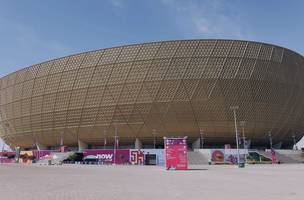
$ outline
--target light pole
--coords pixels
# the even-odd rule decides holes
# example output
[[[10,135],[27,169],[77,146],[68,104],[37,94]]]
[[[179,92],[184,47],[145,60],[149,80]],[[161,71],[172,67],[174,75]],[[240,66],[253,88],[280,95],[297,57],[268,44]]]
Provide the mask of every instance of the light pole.
[[[200,149],[203,149],[204,142],[203,133],[203,129],[200,129]]]
[[[60,135],[60,151],[62,154],[65,150],[64,149],[64,138],[63,134],[65,133],[61,132]]]
[[[237,123],[236,114],[236,110],[240,107],[236,106],[232,106],[229,108],[233,110],[234,119],[235,131],[236,140],[237,154],[237,162],[239,166],[240,156],[239,149],[238,140],[238,136]]]
[[[156,149],[156,134],[157,134],[155,129],[154,128],[152,132],[153,136],[153,138],[154,142],[153,140],[154,144],[154,149]]]
[[[247,148],[245,137],[244,126],[245,128],[245,121],[241,121],[240,124],[242,127],[242,133],[243,145],[244,149],[248,149]]]
[[[116,165],[116,158],[117,144],[118,135],[117,124],[115,124],[115,128],[114,143],[114,165]]]
[[[106,130],[104,130],[104,149],[106,149],[106,142],[107,144],[106,137]]]
[[[268,135],[269,139],[270,148],[271,150],[273,146],[272,137],[271,131],[268,131]]]
[[[247,146],[245,137],[245,133],[244,129],[246,121],[245,123],[245,121],[241,121],[240,123],[242,127],[242,134],[243,140],[244,154],[244,160],[246,164],[247,160],[247,151],[246,151],[248,147]]]

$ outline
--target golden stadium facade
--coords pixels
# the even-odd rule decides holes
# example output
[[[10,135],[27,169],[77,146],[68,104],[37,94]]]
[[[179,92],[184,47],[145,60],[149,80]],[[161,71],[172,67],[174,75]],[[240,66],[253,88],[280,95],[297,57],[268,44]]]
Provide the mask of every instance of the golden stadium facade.
[[[0,135],[10,146],[32,147],[34,142],[51,147],[58,146],[63,139],[67,146],[77,146],[78,140],[91,145],[102,145],[106,136],[108,144],[113,143],[116,126],[121,144],[134,144],[136,137],[145,144],[153,144],[153,138],[157,137],[157,143],[161,143],[164,136],[188,136],[189,143],[203,135],[205,144],[235,144],[234,116],[230,106],[238,106],[236,113],[238,129],[241,131],[240,121],[245,121],[244,127],[246,138],[251,140],[252,145],[268,145],[268,134],[271,133],[274,143],[292,144],[294,134],[297,140],[303,135],[304,125],[304,58],[299,54],[285,48],[263,43],[232,40],[182,40],[147,43],[123,46],[82,53],[48,61],[28,67],[8,75],[0,79]]]

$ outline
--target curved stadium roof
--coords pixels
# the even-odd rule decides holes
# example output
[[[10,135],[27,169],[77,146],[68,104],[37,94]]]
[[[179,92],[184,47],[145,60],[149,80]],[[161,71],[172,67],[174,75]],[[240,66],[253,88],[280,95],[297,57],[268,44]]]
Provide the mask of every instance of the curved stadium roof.
[[[152,143],[153,133],[157,133],[159,143],[163,136],[188,136],[190,141],[196,140],[203,129],[206,144],[222,144],[235,142],[233,116],[230,106],[238,106],[237,115],[238,122],[245,121],[246,137],[251,140],[253,145],[264,145],[268,140],[268,131],[272,133],[274,142],[282,142],[287,145],[292,143],[292,135],[296,134],[298,139],[302,136],[304,112],[303,114],[304,57],[290,50],[273,45],[255,42],[231,40],[179,40],[130,45],[98,50],[65,57],[37,64],[8,75],[0,79],[0,135],[7,143],[23,147],[31,147],[34,140],[47,146],[58,146],[62,134],[66,145],[76,145],[78,139],[93,145],[101,144],[105,133],[111,143],[114,133],[114,125],[118,126],[121,143],[131,144],[137,137],[145,143]]]

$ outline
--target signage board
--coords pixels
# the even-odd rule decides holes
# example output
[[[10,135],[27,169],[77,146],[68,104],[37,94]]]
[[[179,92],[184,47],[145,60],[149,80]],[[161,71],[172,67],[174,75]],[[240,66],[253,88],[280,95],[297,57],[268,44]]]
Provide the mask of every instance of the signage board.
[[[85,157],[86,156],[95,156],[96,160],[98,160],[98,162],[101,162],[105,164],[125,164],[129,163],[129,157],[130,151],[125,149],[118,149],[117,148],[116,153],[114,149],[91,149],[87,150],[84,150],[82,151]]]
[[[145,163],[145,158],[150,155],[155,155],[156,157],[156,165],[164,165],[164,149],[130,149],[130,163],[134,165],[141,165]]]
[[[211,161],[216,164],[221,164],[225,163],[230,164],[237,164],[237,158],[238,152],[239,150],[240,158],[240,163],[244,163],[245,162],[245,158],[248,153],[248,150],[246,149],[238,149],[240,150],[234,149],[210,149]]]
[[[165,165],[167,170],[171,169],[180,170],[187,170],[188,168],[188,155],[187,148],[186,137],[182,138],[164,138],[165,154]]]

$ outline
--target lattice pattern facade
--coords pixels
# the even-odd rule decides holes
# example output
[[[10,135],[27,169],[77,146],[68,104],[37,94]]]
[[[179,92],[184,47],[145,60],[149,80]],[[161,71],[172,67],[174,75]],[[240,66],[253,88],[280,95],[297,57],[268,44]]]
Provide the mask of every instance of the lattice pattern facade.
[[[285,48],[262,43],[230,40],[185,40],[183,41],[170,41],[131,45],[93,51],[52,60],[29,67],[8,75],[0,79],[0,136],[9,144],[24,147],[31,147],[35,141],[48,146],[58,146],[62,135],[66,145],[76,145],[79,139],[90,144],[101,144],[105,133],[109,142],[113,141],[114,124],[116,124],[121,142],[132,143],[138,138],[145,143],[153,142],[153,133],[157,132],[158,142],[164,136],[188,136],[190,141],[199,137],[200,129],[204,131],[205,142],[212,144],[235,143],[233,116],[230,106],[239,106],[237,113],[237,121],[246,121],[245,128],[246,136],[255,145],[265,144],[268,140],[268,130],[272,133],[274,142],[292,143],[292,133],[299,139],[304,128],[304,89],[304,57]]]

